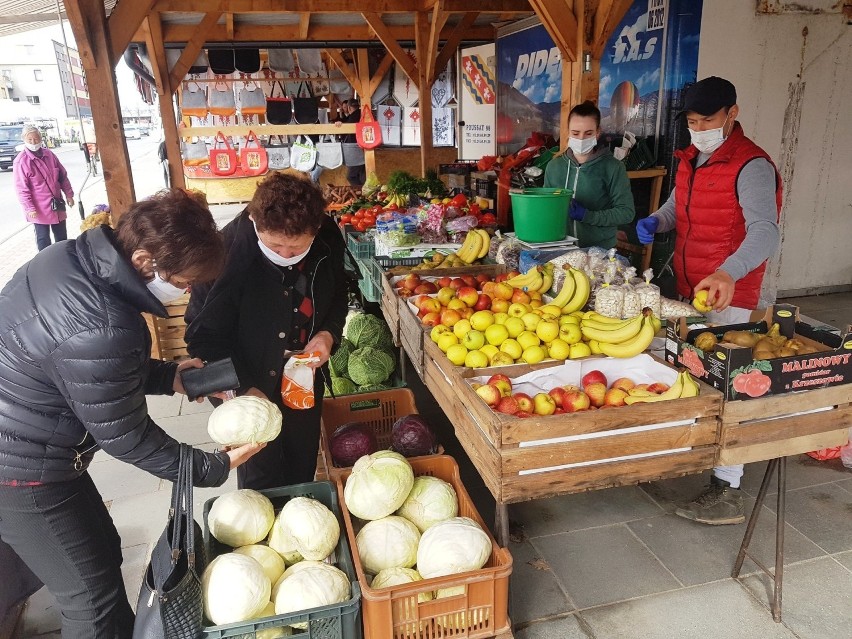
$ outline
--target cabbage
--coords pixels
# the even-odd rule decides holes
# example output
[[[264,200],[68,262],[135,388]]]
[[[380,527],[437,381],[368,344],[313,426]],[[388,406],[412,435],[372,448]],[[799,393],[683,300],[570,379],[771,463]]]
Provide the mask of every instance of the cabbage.
[[[377,392],[387,390],[389,390],[391,387],[384,384],[370,384],[357,387],[357,393]]]
[[[344,337],[334,354],[329,357],[329,369],[333,377],[346,377],[348,368],[348,359],[350,354],[355,350],[355,346],[351,341]]]
[[[354,345],[358,349],[369,346],[384,348],[393,348],[392,336],[388,327],[384,320],[370,314],[360,313],[350,317],[345,328],[345,335]]]
[[[436,449],[436,437],[434,432],[425,420],[417,414],[411,414],[399,418],[392,426],[391,438],[392,442],[391,449],[407,457],[426,455],[434,453]]]
[[[378,444],[372,428],[367,424],[360,422],[352,422],[340,426],[335,430],[329,439],[329,447],[334,465],[338,467],[349,467],[354,465],[360,457],[374,453],[378,450]]]
[[[232,547],[239,547],[257,543],[267,535],[275,518],[273,506],[270,500],[259,492],[248,489],[241,489],[221,495],[215,500],[208,514],[208,526],[211,534],[220,542]]]
[[[415,582],[424,579],[415,569],[396,567],[398,568],[387,568],[378,573],[372,581],[371,588],[378,589]],[[420,603],[431,600],[433,597],[431,592],[423,592],[418,595],[418,602]]]
[[[279,586],[274,602],[276,614],[286,614],[304,611],[312,608],[340,603],[350,598],[350,586],[349,578],[342,571],[335,567],[324,563],[308,567],[292,574],[283,580]],[[307,622],[292,624],[294,628],[307,629]]]
[[[281,525],[280,513],[279,517],[275,518],[274,522],[269,532],[267,542],[268,546],[277,552],[285,561],[287,565],[292,565],[302,561],[304,559],[298,549],[296,541],[292,536],[287,528]]]
[[[338,396],[354,394],[357,390],[356,386],[350,379],[343,377],[333,377],[331,379],[331,388],[334,396]]]
[[[438,478],[429,476],[421,476],[415,478],[412,489],[402,506],[395,512],[415,524],[420,532],[424,532],[433,525],[445,520],[456,517],[458,513],[458,500],[454,489],[450,484]]]
[[[274,601],[281,583],[294,573],[313,565],[324,563],[320,561],[304,560],[298,562],[287,568],[284,572],[274,583],[272,590],[272,600]]]
[[[318,560],[323,559],[335,551],[340,535],[340,527],[336,516],[323,504],[317,500],[305,497],[294,497],[287,502],[278,515],[273,526],[280,529],[285,536],[293,540],[295,548],[302,557],[309,560]]]
[[[277,552],[265,545],[253,544],[237,548],[234,552],[251,557],[259,562],[271,583],[275,583],[281,576],[285,569],[285,562]]]
[[[376,574],[388,568],[410,568],[414,566],[417,560],[417,549],[420,538],[420,534],[416,527],[409,521],[399,516],[389,516],[384,518],[368,522],[357,535],[356,542],[358,553],[365,570],[370,573]]]
[[[208,419],[208,433],[214,442],[228,446],[237,446],[248,443],[256,443],[272,441],[280,434],[282,423],[282,415],[280,410],[274,403],[262,398],[245,395],[224,402],[213,410]]]
[[[205,614],[216,625],[234,623],[257,618],[270,600],[271,583],[264,573],[262,566],[253,558],[238,553],[228,553],[215,558],[208,566],[202,575],[202,586]]]
[[[277,627],[267,628],[251,633],[239,636],[237,639],[278,639],[282,637],[290,637],[293,633],[292,629],[288,626],[279,626]],[[255,623],[267,618],[276,616],[274,604],[270,601],[264,609],[256,619],[250,620]]]
[[[348,369],[350,379],[359,386],[382,383],[391,376],[395,368],[395,358],[386,352],[372,347],[364,347],[353,351],[349,358]]]
[[[420,573],[425,579],[481,569],[489,559],[492,549],[491,541],[487,533],[474,521],[465,517],[457,517],[433,525],[423,533],[417,552],[417,566]]]
[[[379,451],[368,456],[361,457],[355,464],[344,488],[344,500],[349,511],[357,517],[366,520],[376,520],[390,515],[400,507],[407,497],[413,485],[414,480],[413,471],[407,460],[399,454],[389,451]]]

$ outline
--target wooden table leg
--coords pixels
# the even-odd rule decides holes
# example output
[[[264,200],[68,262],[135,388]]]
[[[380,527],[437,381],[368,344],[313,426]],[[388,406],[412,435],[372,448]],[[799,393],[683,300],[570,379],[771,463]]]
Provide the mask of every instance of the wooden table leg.
[[[495,509],[495,526],[496,538],[499,546],[503,547],[507,547],[509,543],[509,527],[508,504],[501,502],[497,502]]]

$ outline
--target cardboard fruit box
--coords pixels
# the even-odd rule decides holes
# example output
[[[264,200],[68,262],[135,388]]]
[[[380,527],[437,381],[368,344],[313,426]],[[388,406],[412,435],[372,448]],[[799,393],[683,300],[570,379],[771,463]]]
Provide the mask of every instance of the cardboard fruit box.
[[[686,366],[694,375],[723,392],[726,400],[745,400],[798,391],[829,387],[852,382],[852,328],[848,328],[839,335],[821,329],[799,320],[797,306],[777,304],[767,310],[762,320],[748,323],[710,327],[690,327],[683,321],[669,322],[666,331],[666,361]],[[774,322],[779,324],[781,334],[789,339],[796,339],[820,352],[761,360],[754,359],[751,348],[723,342],[722,337],[728,331],[767,332]],[[694,346],[695,338],[703,332],[713,333],[720,342],[709,352]]]

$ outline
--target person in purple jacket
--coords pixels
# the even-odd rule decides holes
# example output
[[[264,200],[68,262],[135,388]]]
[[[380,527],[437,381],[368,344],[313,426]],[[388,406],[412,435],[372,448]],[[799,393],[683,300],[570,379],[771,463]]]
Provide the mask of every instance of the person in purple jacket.
[[[13,174],[17,195],[27,220],[34,226],[38,251],[42,250],[51,244],[51,229],[56,242],[67,239],[66,218],[66,206],[74,206],[74,193],[67,175],[67,171],[53,152],[43,146],[40,132],[35,126],[25,126],[22,135],[25,147],[16,157],[13,164]]]

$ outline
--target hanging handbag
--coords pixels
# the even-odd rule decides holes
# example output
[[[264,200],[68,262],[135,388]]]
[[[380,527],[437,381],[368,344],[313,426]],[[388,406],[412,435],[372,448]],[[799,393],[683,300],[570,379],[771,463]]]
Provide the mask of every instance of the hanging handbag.
[[[291,146],[290,160],[291,168],[304,172],[310,172],[316,165],[317,152],[316,147],[311,139],[307,136],[299,135]]]
[[[360,121],[356,123],[356,140],[361,147],[365,149],[373,149],[381,145],[382,141],[382,134],[380,125],[374,120],[371,108],[367,105],[362,106],[362,113]]]
[[[341,144],[342,150],[344,165],[348,167],[361,166],[365,164],[365,160],[364,149],[356,142],[345,142]]]
[[[199,53],[196,59],[187,72],[188,75],[201,75],[206,73],[209,67],[206,52],[202,49]],[[166,49],[166,57],[169,70],[170,72],[179,60],[183,52],[183,49]]]
[[[181,92],[181,114],[184,116],[191,116],[195,117],[206,118],[208,113],[207,95],[205,90],[200,87],[197,83],[190,83]],[[192,90],[193,84],[196,90]]]
[[[193,458],[192,447],[180,443],[180,458],[177,478],[174,483],[168,521],[165,529],[153,548],[150,561],[145,571],[139,594],[133,631],[132,639],[196,639],[201,636],[203,620],[203,595],[199,575],[205,568],[202,546],[196,553],[195,542],[202,538],[202,531],[193,518]]]
[[[317,76],[321,74],[323,67],[320,49],[297,49],[296,54],[298,58],[298,65],[300,72],[308,76]]]
[[[205,142],[199,138],[195,141],[185,145],[183,156],[183,164],[186,166],[198,166],[205,165],[210,163],[209,151]]]
[[[209,96],[209,113],[215,116],[226,117],[233,117],[236,113],[236,105],[232,85],[227,83],[217,82],[214,87]]]
[[[228,49],[208,49],[208,57],[210,68],[215,75],[229,75],[234,73],[235,69],[235,57],[234,48]]]
[[[293,98],[293,112],[295,120],[299,124],[313,124],[318,121],[319,103],[319,98],[314,96],[310,85],[304,81],[300,83],[297,96]],[[305,91],[309,95],[302,95]]]
[[[338,101],[342,101],[354,97],[354,93],[351,85],[340,70],[335,68],[330,71],[329,76],[329,85],[330,91],[334,94]]]
[[[330,94],[329,80],[326,78],[316,80],[312,80],[311,84],[313,95],[322,97],[327,96]]]
[[[229,141],[220,130],[216,135],[213,149],[209,150],[211,170],[214,175],[221,176],[229,176],[235,173],[237,169],[237,159],[236,152],[231,145]]]
[[[280,125],[285,125],[290,124],[292,117],[292,100],[285,94],[283,86],[280,81],[275,81],[269,96],[266,99],[266,119],[269,124]],[[282,94],[283,95],[276,97],[273,96],[277,84]]]
[[[290,167],[290,149],[288,143],[279,135],[274,136],[270,136],[268,143],[266,144],[266,148],[268,159],[268,168],[272,170],[282,170]],[[277,143],[273,143],[277,138]]]
[[[266,114],[267,107],[266,98],[258,86],[253,82],[249,82],[240,91],[240,112],[243,117],[259,116]],[[253,89],[248,88],[249,84],[253,85]]]
[[[256,135],[253,131],[249,131],[244,142],[240,148],[240,163],[244,176],[256,176],[265,174],[268,170],[268,157],[266,149],[262,147]]]
[[[335,169],[339,167],[343,164],[343,153],[341,143],[335,140],[333,136],[329,135],[320,136],[320,141],[316,144],[317,154],[317,164],[322,167],[328,169]]]
[[[279,73],[289,74],[295,71],[295,62],[292,49],[267,49],[268,59],[268,68]]]
[[[255,48],[241,49],[234,50],[235,66],[236,70],[242,73],[251,74],[259,72],[261,68],[260,50]]]

